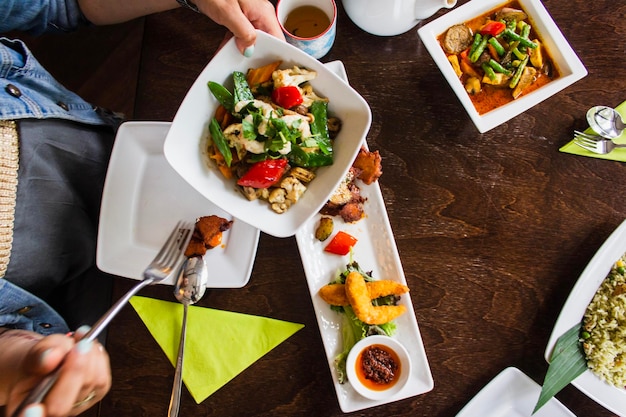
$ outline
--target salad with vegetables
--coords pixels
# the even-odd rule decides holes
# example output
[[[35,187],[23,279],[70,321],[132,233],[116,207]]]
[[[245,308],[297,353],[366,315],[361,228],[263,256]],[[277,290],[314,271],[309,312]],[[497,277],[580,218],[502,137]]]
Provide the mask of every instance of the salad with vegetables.
[[[453,69],[462,82],[477,110],[481,114],[514,100],[558,77],[558,73],[537,34],[533,29],[528,16],[519,6],[517,2],[512,2],[505,6],[464,23],[451,26],[439,39],[441,44]]]
[[[261,199],[268,201],[274,212],[283,213],[292,205],[296,203],[306,190],[307,184],[315,178],[315,169],[333,164],[333,141],[341,127],[341,121],[328,115],[328,99],[320,97],[314,91],[310,83],[318,74],[314,71],[296,66],[280,70],[281,61],[276,61],[261,67],[252,69],[245,74],[236,70],[232,75],[233,91],[214,81],[208,81],[208,88],[220,104],[209,124],[208,156],[227,179],[235,178],[244,195],[250,200]]]

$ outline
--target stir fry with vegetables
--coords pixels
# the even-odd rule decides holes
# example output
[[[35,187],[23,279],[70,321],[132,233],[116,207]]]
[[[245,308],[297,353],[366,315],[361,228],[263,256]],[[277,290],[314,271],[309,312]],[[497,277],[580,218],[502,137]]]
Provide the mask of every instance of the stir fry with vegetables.
[[[277,61],[258,68],[251,69],[245,74],[236,70],[232,75],[233,88],[232,92],[221,84],[209,80],[208,87],[220,104],[209,126],[210,139],[208,147],[208,155],[227,179],[235,178],[244,195],[250,200],[260,199],[267,200],[275,212],[284,213],[292,204],[296,203],[305,191],[308,183],[314,179],[316,168],[333,164],[333,141],[342,126],[339,120],[328,115],[328,99],[317,96],[310,83],[317,76],[317,72],[296,66],[286,69],[280,69],[281,61]]]
[[[450,27],[439,39],[442,46],[452,67],[463,83],[478,112],[483,114],[534,90],[559,76],[545,48],[531,24],[527,15],[517,3],[513,2],[508,5],[466,22]]]

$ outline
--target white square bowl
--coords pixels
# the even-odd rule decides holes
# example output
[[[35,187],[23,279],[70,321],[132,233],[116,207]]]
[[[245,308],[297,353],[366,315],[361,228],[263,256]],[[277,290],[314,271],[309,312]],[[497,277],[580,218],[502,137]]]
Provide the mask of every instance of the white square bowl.
[[[482,115],[478,113],[458,76],[456,75],[437,38],[453,25],[463,23],[509,3],[509,1],[497,0],[473,0],[451,11],[439,18],[425,25],[418,30],[419,35],[433,59],[472,119],[481,134],[513,118],[557,93],[587,75],[586,69],[561,32],[543,5],[540,0],[518,0],[521,6],[528,16],[531,24],[546,48],[560,74],[558,78],[532,92]]]
[[[257,31],[257,40],[253,57],[247,58],[240,53],[232,39],[219,51],[204,69],[191,87],[176,114],[164,144],[164,154],[171,166],[195,189],[214,204],[238,219],[251,225],[272,236],[285,237],[294,235],[298,229],[322,207],[348,171],[365,138],[371,123],[371,111],[366,101],[351,87],[319,61],[296,48],[263,32]],[[334,162],[332,166],[318,168],[315,179],[310,183],[302,197],[283,214],[274,213],[267,202],[262,200],[248,201],[238,189],[234,179],[227,180],[207,158],[206,147],[208,124],[213,117],[218,103],[207,87],[208,81],[214,81],[232,89],[231,75],[234,70],[246,73],[248,69],[264,65],[277,60],[283,60],[281,68],[288,68],[296,65],[317,71],[317,77],[310,82],[318,95],[329,99],[329,115],[338,117],[342,122],[342,128],[334,142]]]

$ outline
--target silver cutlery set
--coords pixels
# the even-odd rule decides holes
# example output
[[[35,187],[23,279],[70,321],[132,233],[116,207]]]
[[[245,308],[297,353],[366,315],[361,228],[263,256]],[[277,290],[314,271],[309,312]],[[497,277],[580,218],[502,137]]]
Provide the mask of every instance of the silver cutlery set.
[[[587,113],[587,120],[591,128],[596,134],[587,133],[575,130],[574,143],[585,150],[599,154],[607,154],[618,148],[626,148],[626,144],[617,144],[612,140],[621,135],[626,126],[619,113],[610,107],[602,106],[594,106]]]

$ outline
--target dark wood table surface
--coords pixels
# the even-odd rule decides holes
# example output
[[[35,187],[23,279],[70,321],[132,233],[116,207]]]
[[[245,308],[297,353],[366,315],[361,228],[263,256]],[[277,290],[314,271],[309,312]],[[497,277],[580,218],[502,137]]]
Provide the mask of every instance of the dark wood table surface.
[[[589,76],[512,120],[482,135],[478,132],[422,44],[415,29],[396,37],[377,37],[363,32],[349,20],[340,3],[336,43],[323,62],[342,60],[352,85],[370,104],[374,118],[367,139],[370,148],[381,152],[384,170],[380,184],[409,287],[435,385],[429,393],[353,414],[363,416],[454,416],[487,383],[506,367],[515,366],[540,384],[548,367],[543,355],[550,334],[568,294],[593,254],[626,216],[625,192],[619,187],[626,183],[625,164],[559,153],[558,149],[570,140],[574,129],[586,129],[585,112],[592,104],[617,105],[626,99],[626,67],[623,63],[626,34],[626,5],[616,1],[548,0],[544,4],[589,71]],[[198,305],[306,324],[303,328],[199,405],[183,388],[181,416],[342,416],[338,405],[295,239],[261,235],[251,280],[244,288],[210,290]],[[192,82],[214,54],[226,31],[205,17],[180,9],[112,28],[91,30],[100,41],[126,46],[114,74],[107,74],[111,87],[108,93],[66,75],[65,80],[84,95],[103,99],[135,120],[171,121]],[[111,359],[114,386],[95,412],[100,416],[166,416],[174,369],[131,307],[124,309],[109,328],[107,345]],[[614,415],[570,385],[556,396],[577,416],[610,416]],[[172,301],[171,288],[155,285],[140,294]],[[123,295],[136,281],[116,278],[114,298]],[[63,78],[63,66],[48,60],[59,68],[52,72]],[[108,55],[103,55],[98,67],[106,65]]]

